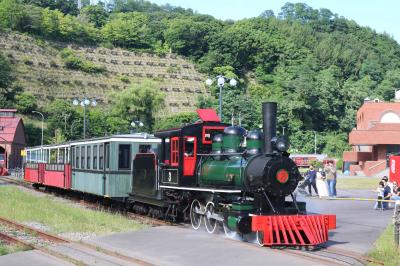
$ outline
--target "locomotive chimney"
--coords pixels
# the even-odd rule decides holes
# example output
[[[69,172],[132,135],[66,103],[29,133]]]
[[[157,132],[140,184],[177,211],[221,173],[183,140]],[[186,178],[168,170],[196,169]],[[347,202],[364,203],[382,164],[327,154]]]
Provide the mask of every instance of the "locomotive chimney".
[[[264,102],[262,105],[263,122],[264,142],[264,151],[267,155],[272,153],[272,148],[271,139],[276,136],[276,132],[277,112],[277,103],[275,102]]]

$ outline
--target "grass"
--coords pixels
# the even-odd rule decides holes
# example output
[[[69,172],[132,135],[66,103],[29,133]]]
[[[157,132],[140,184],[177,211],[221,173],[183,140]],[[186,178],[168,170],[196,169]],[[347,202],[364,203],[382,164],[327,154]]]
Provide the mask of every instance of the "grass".
[[[17,252],[21,251],[25,251],[30,249],[28,248],[23,246],[17,245],[11,245],[5,244],[0,242],[0,256],[1,256]]]
[[[380,180],[377,178],[350,178],[352,177],[340,178],[340,176],[337,180],[337,189],[350,189],[369,190],[373,190],[377,188]]]
[[[374,244],[374,249],[367,255],[371,258],[375,260],[384,262],[384,266],[393,266],[400,265],[400,250],[395,247],[393,239],[393,224],[390,224],[385,230]],[[371,263],[369,265],[378,265],[380,264]]]
[[[83,208],[64,202],[57,201],[49,196],[36,196],[30,193],[21,190],[15,187],[0,187],[0,216],[19,222],[35,222],[47,226],[52,233],[86,233],[99,235],[117,232],[122,232],[138,230],[146,226],[130,219],[118,214],[113,214],[102,211],[97,211]]]

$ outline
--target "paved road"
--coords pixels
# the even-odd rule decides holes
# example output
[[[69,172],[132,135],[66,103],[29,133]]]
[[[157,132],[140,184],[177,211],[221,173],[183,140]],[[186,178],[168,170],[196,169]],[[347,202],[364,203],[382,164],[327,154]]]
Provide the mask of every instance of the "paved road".
[[[343,248],[361,253],[365,253],[371,249],[375,241],[391,221],[391,217],[393,216],[393,209],[382,211],[373,210],[374,202],[360,201],[334,200],[326,200],[312,199],[306,198],[308,204],[307,208],[309,212],[332,214],[337,214],[337,229],[330,234],[330,238],[329,245],[334,245],[339,248]],[[358,197],[365,198],[376,198],[376,193],[367,191],[355,190],[353,191],[338,191],[339,197],[344,198]]]
[[[262,248],[255,244],[232,240],[227,238],[222,234],[218,235],[208,235],[205,230],[195,231],[187,227],[159,226],[140,231],[128,233],[122,233],[93,238],[88,241],[123,254],[158,265],[266,265],[324,265],[320,262],[289,254],[285,254],[281,251],[268,248]],[[305,198],[308,205],[308,210],[312,212],[337,215],[337,230],[331,231],[329,245],[360,253],[364,253],[371,249],[373,243],[391,220],[393,210],[380,212],[373,209],[373,202],[323,200],[312,198]],[[0,265],[25,265],[28,260],[30,265],[63,265],[59,261],[50,259],[46,255],[34,254],[25,252],[23,256],[18,253],[0,257]],[[339,196],[348,197],[375,197],[375,193],[364,191],[339,191]]]
[[[124,254],[142,259],[158,265],[272,265],[306,265],[321,264],[301,258],[283,254],[278,251],[267,248],[260,248],[256,244],[233,241],[221,235],[209,235],[203,231],[199,232],[188,228],[166,227],[158,227],[130,233],[124,233],[101,237],[89,240],[110,249],[115,249]],[[331,231],[328,245],[343,249],[354,251],[358,253],[364,253],[371,249],[373,243],[390,221],[392,211],[377,211],[372,208],[373,202],[323,200],[310,198],[305,198],[308,204],[309,211],[318,213],[337,214],[337,230]],[[340,192],[343,197],[358,197],[363,196],[374,197],[374,193],[363,191]]]
[[[118,234],[97,238],[90,241],[109,249],[114,249],[123,254],[143,260],[156,265],[246,265],[294,265],[293,262],[297,265],[320,265],[322,264],[291,255],[287,255],[267,248],[262,248],[255,244],[246,243],[225,238],[224,235],[210,235],[204,231],[195,231],[190,228],[183,228],[168,226],[160,226],[136,232]]]

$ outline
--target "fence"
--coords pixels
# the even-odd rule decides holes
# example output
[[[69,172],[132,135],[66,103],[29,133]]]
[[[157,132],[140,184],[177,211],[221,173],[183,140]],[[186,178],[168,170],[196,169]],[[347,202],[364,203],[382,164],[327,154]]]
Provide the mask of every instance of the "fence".
[[[396,201],[394,212],[393,220],[394,224],[394,240],[396,247],[399,247],[400,241],[399,243],[400,227],[400,201]]]
[[[24,173],[23,168],[17,168],[13,169],[10,169],[9,171],[9,175],[16,179],[21,180],[25,179],[24,178]]]

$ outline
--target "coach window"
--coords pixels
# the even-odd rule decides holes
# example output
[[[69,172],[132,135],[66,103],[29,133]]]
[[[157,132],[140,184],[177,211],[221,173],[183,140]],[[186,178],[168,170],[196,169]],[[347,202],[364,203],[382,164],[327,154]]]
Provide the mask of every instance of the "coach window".
[[[130,169],[131,153],[131,145],[129,144],[120,144],[119,147],[119,155],[118,166],[120,170],[126,169]]]
[[[80,162],[79,164],[80,160],[80,149],[79,147],[75,147],[76,153],[76,168],[79,169],[80,167]]]
[[[93,169],[97,170],[97,147],[99,146],[95,145],[93,147]]]
[[[91,146],[87,146],[87,160],[86,165],[87,169],[90,169],[91,167]]]
[[[110,164],[110,145],[111,144],[107,143],[105,145],[106,162],[106,169],[109,169],[110,167],[109,168]]]
[[[70,162],[73,168],[74,167],[75,169],[75,148],[71,148],[70,150],[71,154],[70,153],[71,158],[71,162]]]
[[[102,170],[103,170],[103,166],[104,150],[104,146],[102,143],[99,147],[99,169]]]
[[[81,149],[81,168],[84,169],[85,167],[85,146],[82,146]]]

